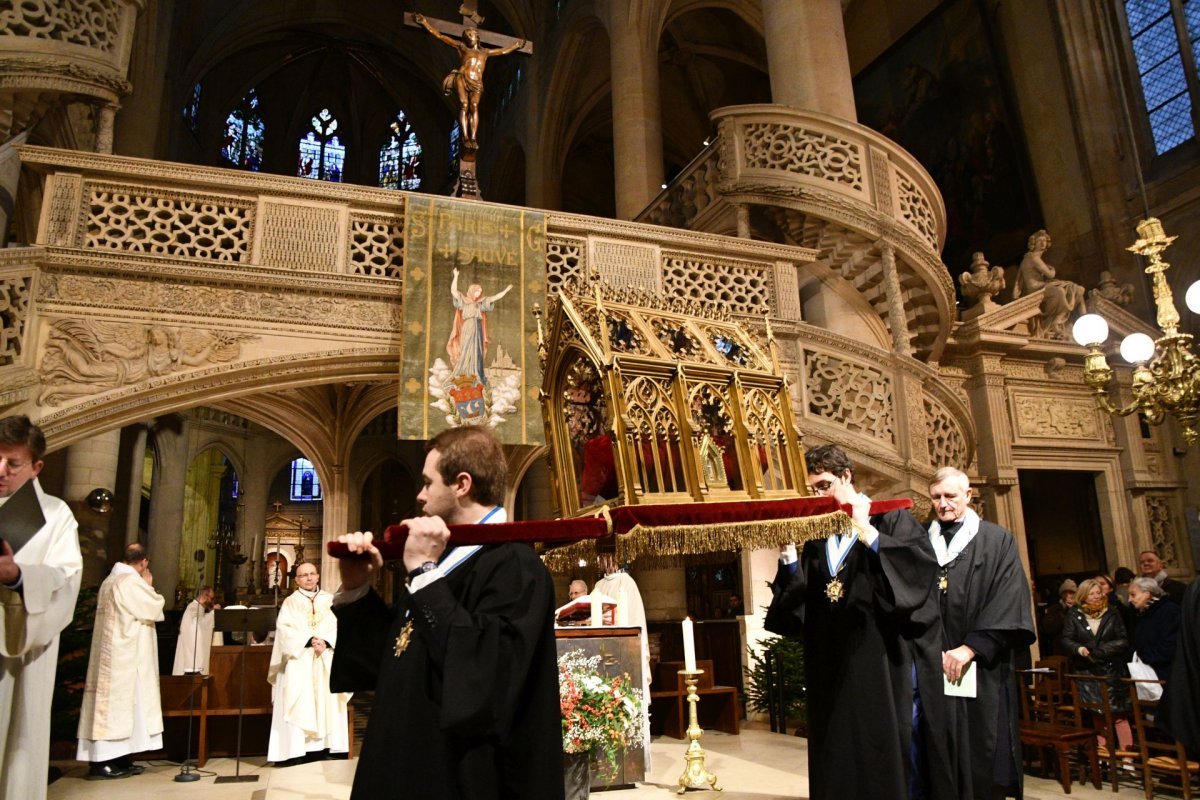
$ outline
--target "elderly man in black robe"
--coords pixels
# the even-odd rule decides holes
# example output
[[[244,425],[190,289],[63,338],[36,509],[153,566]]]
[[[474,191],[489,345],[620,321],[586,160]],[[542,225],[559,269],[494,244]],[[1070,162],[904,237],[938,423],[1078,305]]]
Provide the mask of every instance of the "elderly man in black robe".
[[[959,721],[966,726],[958,733],[959,745],[970,753],[971,782],[963,786],[962,797],[983,800],[1007,796],[1022,797],[1021,752],[1017,733],[1019,696],[1012,664],[1014,652],[1033,643],[1035,636],[1031,610],[1031,592],[1012,533],[980,518],[969,505],[972,492],[967,475],[954,467],[945,467],[935,472],[929,488],[936,518],[930,525],[929,536],[940,566],[938,578],[945,643],[942,667],[948,681],[959,682],[969,667],[976,671],[976,697],[953,699],[959,707]]]
[[[872,798],[958,800],[958,780],[965,777],[965,765],[959,760],[951,738],[955,728],[942,690],[939,612],[935,586],[936,564],[925,531],[906,509],[869,517],[870,499],[854,490],[852,464],[842,449],[830,444],[809,451],[806,458],[811,489],[852,507],[853,530],[804,544],[798,556],[794,544],[781,548],[780,569],[772,585],[774,596],[764,624],[769,631],[803,639],[809,734],[809,789],[812,800]]]
[[[448,525],[503,522],[507,466],[501,445],[487,428],[450,428],[429,441],[418,500],[427,516],[406,521],[408,533],[403,556],[408,582],[396,608],[389,608],[369,586],[369,574],[383,565],[371,533],[358,532],[338,537],[357,557],[340,560],[342,586],[333,603],[339,632],[331,678],[333,692],[375,690],[374,703],[352,789],[352,800],[441,800],[562,799],[564,792],[557,661],[553,627],[554,589],[551,577],[530,546],[515,543],[447,548]]]

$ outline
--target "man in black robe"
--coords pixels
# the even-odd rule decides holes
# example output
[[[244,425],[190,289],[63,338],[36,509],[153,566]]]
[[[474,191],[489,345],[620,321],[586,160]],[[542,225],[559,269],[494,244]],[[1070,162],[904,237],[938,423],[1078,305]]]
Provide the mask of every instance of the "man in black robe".
[[[958,682],[970,664],[976,673],[976,698],[953,698],[959,709],[959,745],[969,751],[971,778],[963,787],[962,797],[980,800],[1023,795],[1020,744],[1017,731],[1019,695],[1012,663],[1015,652],[1032,644],[1035,638],[1031,609],[1032,595],[1012,533],[980,518],[968,505],[972,494],[967,475],[951,466],[936,471],[929,488],[936,518],[931,524],[929,536],[938,560],[942,620],[945,633],[944,673],[949,681]]]
[[[398,607],[389,608],[369,586],[369,574],[383,565],[370,533],[357,532],[339,537],[358,558],[341,559],[342,588],[334,600],[339,632],[331,678],[333,692],[375,690],[373,707],[353,785],[352,800],[514,800],[518,798],[563,798],[564,788],[556,647],[553,629],[554,591],[551,577],[530,546],[512,543],[447,549],[448,525],[504,521],[503,497],[508,472],[502,448],[488,429],[470,427],[447,429],[429,442],[418,501],[428,516],[405,521],[409,531],[402,558],[409,578]]]
[[[1171,669],[1160,703],[1157,724],[1185,746],[1190,758],[1200,757],[1200,580],[1194,580],[1185,591],[1176,650]]]
[[[781,561],[765,623],[770,632],[801,638],[804,644],[809,744],[809,796],[814,800],[873,798],[958,800],[958,778],[966,769],[958,767],[951,737],[954,729],[941,688],[941,634],[935,588],[936,564],[924,530],[906,509],[869,517],[870,500],[853,488],[853,466],[842,449],[829,444],[807,452],[808,481],[815,492],[853,507],[854,531],[804,544],[798,558],[793,544],[781,549]]]

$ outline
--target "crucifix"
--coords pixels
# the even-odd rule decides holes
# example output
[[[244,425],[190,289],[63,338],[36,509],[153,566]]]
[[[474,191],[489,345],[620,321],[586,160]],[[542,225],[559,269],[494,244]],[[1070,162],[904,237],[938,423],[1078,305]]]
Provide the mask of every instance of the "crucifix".
[[[461,24],[426,17],[418,13],[405,13],[406,25],[423,28],[440,41],[454,48],[459,54],[461,64],[447,75],[442,84],[443,93],[456,95],[459,108],[459,123],[464,149],[458,168],[458,175],[453,196],[481,199],[475,174],[475,160],[478,144],[479,108],[483,93],[483,77],[488,57],[520,52],[532,55],[532,44],[525,40],[483,30],[478,27],[483,21],[477,10],[477,0],[464,0],[458,11],[463,15]]]

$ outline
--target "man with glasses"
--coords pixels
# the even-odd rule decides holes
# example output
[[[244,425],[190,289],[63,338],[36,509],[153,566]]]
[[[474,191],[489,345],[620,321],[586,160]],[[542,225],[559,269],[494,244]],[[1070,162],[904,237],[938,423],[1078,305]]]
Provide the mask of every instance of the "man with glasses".
[[[50,711],[57,662],[59,634],[72,619],[81,576],[82,563],[75,519],[64,501],[45,494],[36,478],[43,466],[46,443],[42,431],[25,416],[0,417],[0,800],[46,798],[50,736]]]
[[[806,457],[810,486],[815,493],[834,498],[851,509],[852,526],[840,534],[803,543],[799,553],[794,543],[781,548],[779,571],[772,585],[774,597],[766,618],[767,630],[803,639],[808,703],[810,797],[816,800],[839,798],[957,798],[958,779],[964,768],[957,765],[941,678],[940,627],[935,589],[936,562],[924,530],[906,509],[870,517],[870,500],[854,488],[854,467],[845,452],[833,444],[809,450]],[[863,768],[865,754],[869,754],[870,768]]]

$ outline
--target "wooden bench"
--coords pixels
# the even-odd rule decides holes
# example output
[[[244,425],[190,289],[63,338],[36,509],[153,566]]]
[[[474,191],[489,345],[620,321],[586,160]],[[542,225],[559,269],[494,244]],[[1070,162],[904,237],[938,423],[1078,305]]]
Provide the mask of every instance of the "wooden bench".
[[[689,721],[686,685],[683,676],[677,673],[684,668],[683,662],[663,662],[658,665],[654,687],[660,687],[650,692],[652,732],[678,739],[685,738]],[[713,685],[713,668],[711,660],[699,660],[696,667],[704,672],[699,676],[696,686],[699,699],[697,710],[699,725],[706,730],[715,730],[736,735],[740,732],[741,711],[736,687]]]

